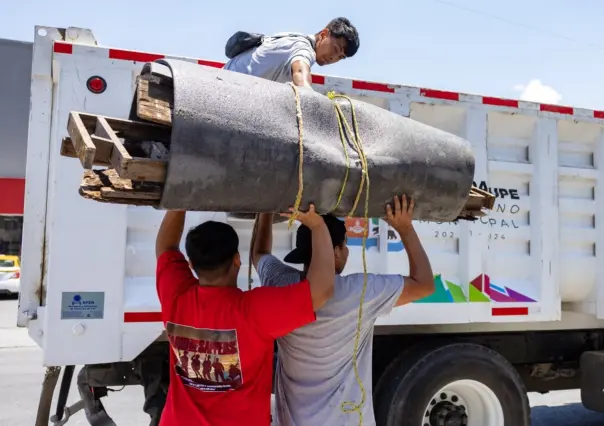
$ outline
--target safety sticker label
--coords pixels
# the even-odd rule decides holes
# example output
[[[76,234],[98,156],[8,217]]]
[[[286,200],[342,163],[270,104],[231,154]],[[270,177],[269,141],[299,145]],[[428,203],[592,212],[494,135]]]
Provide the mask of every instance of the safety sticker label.
[[[62,296],[61,319],[103,319],[104,313],[104,292],[62,292]]]

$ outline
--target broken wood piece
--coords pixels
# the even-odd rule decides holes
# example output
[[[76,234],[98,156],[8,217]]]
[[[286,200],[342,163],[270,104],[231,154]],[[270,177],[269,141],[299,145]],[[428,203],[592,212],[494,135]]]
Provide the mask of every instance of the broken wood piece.
[[[462,210],[454,221],[457,222],[455,221],[461,220],[474,221],[480,217],[484,217],[487,214],[483,211],[466,210]]]
[[[94,163],[96,149],[90,137],[89,131],[78,113],[74,112],[70,112],[68,120],[68,132],[71,138],[77,157],[80,161],[84,169],[91,169]]]
[[[162,188],[160,184],[143,182],[133,182],[128,179],[124,179],[120,178],[115,170],[111,169],[105,170],[89,170],[85,171],[80,187],[79,193],[85,198],[91,199],[95,201],[118,204],[126,204],[144,206],[157,206],[161,197]]]
[[[484,208],[486,208],[490,210],[492,210],[495,204],[496,199],[495,195],[487,191],[485,191],[475,186],[471,186],[471,194],[473,193],[478,195],[482,195],[485,199]]]
[[[123,201],[130,200],[154,200],[158,202],[159,200],[155,192],[129,191],[120,191],[112,189],[113,188],[104,187],[100,189],[102,198],[111,199],[122,199]]]
[[[173,88],[163,83],[165,79],[149,74],[138,77],[136,99],[136,113],[138,118],[156,123],[170,126],[172,123],[173,97]]]
[[[486,216],[486,212],[483,210],[492,210],[494,206],[495,196],[474,186],[472,186],[469,194],[463,209],[455,220],[475,220],[480,217]]]

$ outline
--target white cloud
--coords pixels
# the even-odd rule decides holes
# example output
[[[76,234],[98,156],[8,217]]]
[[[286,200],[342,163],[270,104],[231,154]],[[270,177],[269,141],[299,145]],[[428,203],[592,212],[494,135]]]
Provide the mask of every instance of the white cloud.
[[[521,93],[519,98],[522,100],[541,103],[554,104],[559,104],[562,99],[562,95],[553,88],[544,84],[538,79],[533,79],[526,85],[515,85],[514,90]]]

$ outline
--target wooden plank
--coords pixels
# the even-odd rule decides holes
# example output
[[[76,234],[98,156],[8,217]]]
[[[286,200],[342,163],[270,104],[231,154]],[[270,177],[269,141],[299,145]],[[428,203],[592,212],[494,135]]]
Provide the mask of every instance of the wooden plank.
[[[496,199],[495,195],[491,193],[474,186],[471,187],[471,192],[481,195],[485,198],[484,205],[484,207],[490,210],[492,210],[495,204]]]
[[[162,189],[161,185],[157,184],[133,182],[127,179],[121,179],[115,170],[111,169],[105,170],[90,170],[85,172],[79,190],[81,196],[100,202],[119,204],[125,204],[158,207]]]
[[[91,135],[91,139],[97,148],[97,149],[93,164],[95,166],[111,166],[110,159],[111,151],[113,147],[113,143],[106,139]],[[76,152],[71,138],[67,137],[62,139],[60,154],[62,156],[74,158],[78,158],[77,152]]]
[[[163,143],[169,147],[171,136],[171,127],[145,122],[141,122],[129,120],[78,112],[78,114],[84,125],[90,129],[94,129],[96,126],[97,117],[103,117],[117,135],[122,138],[137,141],[158,141]]]
[[[70,112],[68,120],[68,131],[76,153],[84,169],[91,169],[94,163],[96,148],[90,137],[89,131],[85,125],[79,113],[74,112]]]
[[[480,210],[483,206],[485,202],[485,197],[481,195],[471,192],[468,197],[464,206],[465,209],[476,209]]]
[[[91,139],[95,145],[96,149],[95,161],[94,162],[95,165],[101,163],[106,164],[110,164],[111,155],[114,149],[114,143],[109,139],[105,138],[95,135],[91,135]]]
[[[73,143],[70,137],[64,137],[61,142],[60,155],[63,156],[73,158],[78,158],[78,156]]]
[[[482,211],[482,209],[487,209],[492,210],[493,206],[494,208],[495,196],[487,191],[480,190],[479,188],[472,186],[464,207],[464,211]]]
[[[136,103],[137,109],[137,115],[140,119],[170,126],[172,123],[173,97],[173,89],[163,84],[161,78],[153,78],[149,75],[145,76],[139,76],[137,87],[137,99]]]
[[[129,163],[132,159],[132,158],[104,117],[98,116],[95,131],[95,135],[111,141],[113,145],[110,158],[110,162],[113,168],[115,168],[118,174],[124,178],[128,178],[124,172],[128,169]]]
[[[126,169],[121,171],[120,172],[120,177],[138,181],[164,183],[165,182],[168,162],[167,161],[146,159],[134,159],[129,161]]]
[[[106,187],[102,187],[101,190],[101,197],[108,199],[137,200],[152,200],[159,201],[161,193],[155,192],[129,191],[121,191]]]

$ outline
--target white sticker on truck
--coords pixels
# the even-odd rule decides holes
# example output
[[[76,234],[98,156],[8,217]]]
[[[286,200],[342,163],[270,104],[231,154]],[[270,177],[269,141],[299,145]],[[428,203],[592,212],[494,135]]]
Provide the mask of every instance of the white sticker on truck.
[[[61,319],[103,319],[104,311],[104,292],[62,292],[62,296]]]

